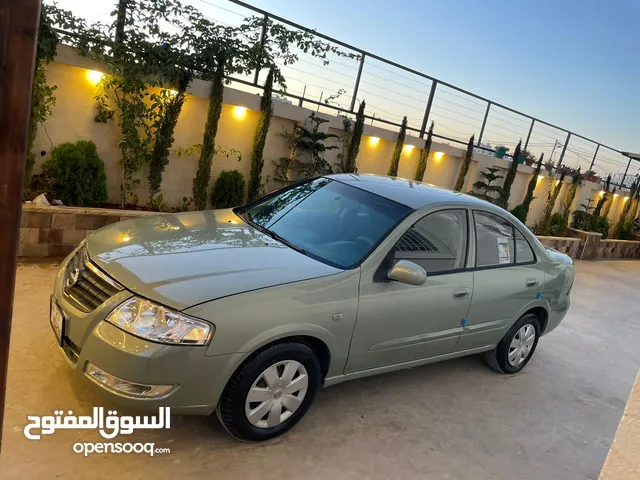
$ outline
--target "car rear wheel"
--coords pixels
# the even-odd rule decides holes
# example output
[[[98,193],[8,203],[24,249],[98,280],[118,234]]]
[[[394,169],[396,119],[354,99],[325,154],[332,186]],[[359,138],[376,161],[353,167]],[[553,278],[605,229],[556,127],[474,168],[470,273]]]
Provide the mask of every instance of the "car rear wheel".
[[[522,370],[530,360],[536,348],[541,331],[539,319],[536,315],[530,314],[526,314],[518,320],[503,338],[496,348],[484,355],[488,364],[495,370],[501,373],[516,373]]]
[[[236,371],[225,387],[216,411],[219,419],[227,431],[236,438],[249,441],[262,441],[281,435],[293,427],[306,413],[314,399],[321,382],[321,367],[312,349],[304,343],[288,342],[273,345],[255,354]]]

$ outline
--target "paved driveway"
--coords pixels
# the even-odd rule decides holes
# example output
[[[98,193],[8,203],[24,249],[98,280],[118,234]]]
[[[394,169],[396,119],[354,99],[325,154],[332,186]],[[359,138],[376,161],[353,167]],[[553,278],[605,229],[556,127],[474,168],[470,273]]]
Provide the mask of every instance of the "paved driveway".
[[[338,385],[322,391],[306,418],[288,435],[266,444],[241,443],[230,438],[213,418],[173,417],[171,430],[141,431],[117,441],[155,442],[157,447],[170,447],[172,453],[160,456],[95,454],[86,458],[72,452],[73,442],[102,441],[96,432],[60,431],[39,441],[26,441],[22,432],[28,414],[50,414],[59,408],[85,414],[101,402],[90,391],[73,387],[67,365],[56,351],[48,322],[48,296],[56,269],[56,264],[23,264],[19,266],[10,360],[3,449],[0,461],[1,479],[93,478],[162,479],[166,478],[265,479],[421,478],[446,479],[597,479],[640,364],[640,334],[639,319],[640,262],[618,262],[578,263],[571,311],[559,328],[541,341],[535,356],[521,375],[501,376],[488,369],[479,357],[470,357]]]

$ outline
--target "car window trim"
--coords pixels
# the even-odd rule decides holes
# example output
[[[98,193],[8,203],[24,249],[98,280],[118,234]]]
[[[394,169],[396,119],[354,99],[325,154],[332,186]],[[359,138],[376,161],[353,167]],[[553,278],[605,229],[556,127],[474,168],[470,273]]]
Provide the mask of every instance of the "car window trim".
[[[474,235],[476,252],[475,253],[475,261],[476,265],[469,268],[470,271],[480,271],[489,269],[506,268],[518,266],[523,266],[538,264],[538,259],[534,249],[532,248],[530,243],[520,229],[517,228],[512,222],[498,214],[487,210],[472,209]],[[514,254],[514,261],[508,264],[502,264],[482,266],[477,266],[477,251],[478,247],[476,226],[475,217],[476,212],[497,217],[510,225],[513,230]],[[517,249],[515,243],[515,230],[519,231],[527,243],[533,254],[534,259],[532,261],[517,263]]]
[[[464,267],[454,269],[444,270],[432,273],[426,272],[428,278],[435,276],[459,273],[469,271],[467,264],[469,258],[470,240],[470,230],[469,209],[465,206],[460,206],[458,207],[448,207],[433,211],[430,212],[424,215],[414,222],[403,232],[398,241],[412,228],[419,222],[431,215],[447,211],[462,211],[464,214],[467,226],[466,230],[467,236],[466,240],[465,257],[463,263]],[[395,250],[395,243],[387,254],[387,255]],[[410,261],[412,260],[408,259],[406,260]],[[384,261],[383,259],[381,266]]]

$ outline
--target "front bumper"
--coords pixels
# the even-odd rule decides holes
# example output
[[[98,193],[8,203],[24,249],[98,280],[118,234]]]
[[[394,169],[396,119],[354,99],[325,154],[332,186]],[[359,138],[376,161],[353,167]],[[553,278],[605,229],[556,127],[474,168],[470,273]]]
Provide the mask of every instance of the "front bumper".
[[[62,346],[60,350],[69,365],[74,371],[74,376],[77,381],[95,390],[110,401],[121,406],[153,411],[157,411],[158,407],[171,407],[174,413],[183,414],[209,415],[213,412],[226,383],[237,367],[244,360],[245,354],[235,354],[212,356],[205,356],[207,347],[165,345],[145,340],[128,333],[103,320],[115,307],[132,296],[131,292],[124,290],[116,294],[89,314],[78,310],[65,296],[62,289],[64,273],[69,257],[63,264],[56,278],[54,296],[65,317]],[[149,385],[178,385],[167,395],[160,398],[139,398],[117,393],[89,379],[85,374],[87,361],[112,375],[131,382]]]

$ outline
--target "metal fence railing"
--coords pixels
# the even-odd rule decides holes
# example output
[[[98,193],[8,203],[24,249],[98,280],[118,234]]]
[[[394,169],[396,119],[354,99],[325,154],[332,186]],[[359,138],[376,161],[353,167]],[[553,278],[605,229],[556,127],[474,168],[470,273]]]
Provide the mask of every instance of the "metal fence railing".
[[[399,127],[404,115],[408,120],[408,134],[423,138],[430,123],[435,122],[434,137],[462,146],[466,145],[470,136],[475,135],[477,147],[492,153],[497,145],[504,145],[512,151],[521,139],[525,148],[537,156],[544,153],[545,159],[574,168],[580,167],[582,172],[593,170],[603,178],[610,174],[621,181],[619,187],[629,187],[628,179],[640,173],[640,163],[624,156],[617,149],[499,103],[316,31],[238,0],[182,0],[198,8],[204,15],[222,24],[238,26],[248,17],[259,16],[312,34],[358,57],[354,59],[329,54],[329,64],[325,65],[322,60],[300,51],[296,52],[299,58],[293,65],[279,65],[287,82],[287,90],[278,93],[294,103],[326,112],[354,115],[361,100],[366,99],[366,111],[367,123],[388,127]],[[256,75],[230,78],[237,87],[253,92],[259,92],[267,72],[256,72]],[[118,0],[108,0],[112,5]]]

